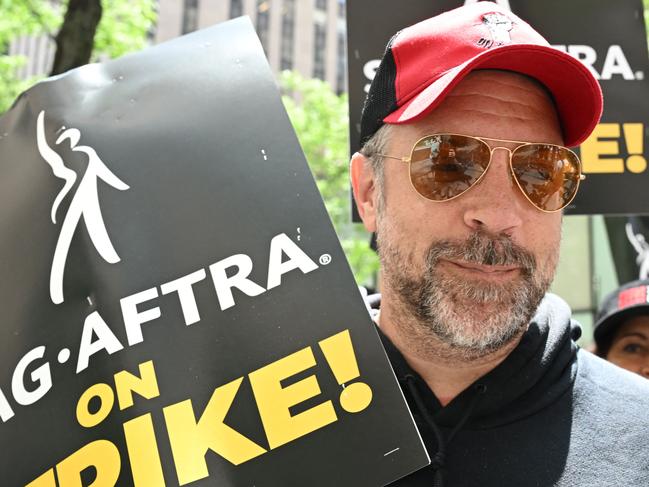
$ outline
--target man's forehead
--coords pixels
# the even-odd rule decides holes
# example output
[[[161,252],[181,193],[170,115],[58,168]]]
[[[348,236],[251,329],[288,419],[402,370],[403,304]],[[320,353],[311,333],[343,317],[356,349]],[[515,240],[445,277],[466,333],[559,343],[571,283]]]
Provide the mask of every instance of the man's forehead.
[[[528,76],[508,71],[496,70],[477,70],[464,77],[432,112],[413,122],[401,125],[394,125],[393,136],[421,137],[436,132],[449,132],[498,138],[516,138],[496,132],[498,125],[506,119],[511,123],[543,128],[547,130],[547,126],[553,127],[554,136],[548,142],[561,144],[563,140],[561,133],[558,116],[554,102],[548,90],[538,81]],[[488,121],[485,133],[469,133],[465,127],[472,126],[478,117]]]

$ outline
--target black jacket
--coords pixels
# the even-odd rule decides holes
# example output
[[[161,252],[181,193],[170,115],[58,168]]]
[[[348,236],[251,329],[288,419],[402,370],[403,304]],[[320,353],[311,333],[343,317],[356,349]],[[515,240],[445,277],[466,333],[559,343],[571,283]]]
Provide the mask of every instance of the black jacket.
[[[517,348],[499,365],[443,407],[419,375],[410,368],[400,353],[384,335],[382,340],[432,461],[431,465],[392,484],[396,486],[411,487],[443,485],[447,487],[524,487],[528,486],[603,487],[649,486],[649,381],[610,364],[579,348],[574,341],[580,334],[579,326],[570,319],[570,308],[559,298],[548,293]]]

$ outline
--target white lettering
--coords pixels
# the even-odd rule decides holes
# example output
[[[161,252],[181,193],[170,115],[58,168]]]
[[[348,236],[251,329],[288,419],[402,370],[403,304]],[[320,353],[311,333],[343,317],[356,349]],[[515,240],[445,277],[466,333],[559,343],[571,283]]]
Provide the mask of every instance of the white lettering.
[[[280,285],[282,275],[294,269],[299,268],[304,275],[318,268],[318,266],[285,234],[283,233],[276,236],[272,239],[270,244],[267,289],[271,289]],[[290,258],[286,261],[282,262],[283,252]]]
[[[0,388],[0,418],[4,423],[14,416],[14,413],[11,407],[2,390]]]
[[[210,265],[209,268],[221,311],[236,306],[232,289],[236,288],[247,296],[254,297],[266,292],[265,288],[249,279],[253,269],[253,260],[247,254],[236,254]],[[297,268],[305,275],[320,267],[289,237],[282,232],[270,240],[267,280],[267,288],[271,289],[282,285],[282,276]],[[104,350],[109,356],[125,348],[97,310],[85,317],[77,359],[76,374],[88,369],[91,357]],[[20,405],[30,405],[41,399],[52,387],[51,369],[48,362],[43,363],[29,375],[36,388],[28,391],[24,382],[27,368],[35,361],[44,357],[46,347],[40,346],[27,353],[18,363],[12,377],[11,390],[15,401]],[[128,347],[143,342],[142,324],[162,317],[160,307],[151,305],[147,310],[138,311],[138,306],[159,297],[157,286],[120,299],[120,303]],[[200,315],[193,286],[207,278],[207,269],[200,269],[159,286],[163,295],[177,292],[186,326],[200,321]],[[15,415],[12,405],[0,388],[0,418],[4,423]],[[69,349],[62,349],[57,356],[61,365],[69,359]],[[320,262],[325,266],[324,257],[327,257],[327,264],[331,259],[328,254],[322,254]]]
[[[186,326],[188,326],[201,320],[192,286],[206,278],[206,273],[203,268],[197,271],[170,282],[166,283],[161,286],[161,292],[164,295],[174,292],[178,293],[179,298]]]
[[[234,299],[232,293],[232,288],[235,287],[249,296],[256,296],[265,292],[265,289],[247,278],[251,272],[253,267],[253,263],[249,256],[242,254],[237,254],[222,260],[209,266],[212,277],[219,302],[221,310],[227,309],[235,305]],[[230,277],[227,276],[226,269],[230,267],[237,267],[238,271]]]
[[[161,312],[159,308],[155,307],[140,312],[136,309],[138,305],[158,297],[157,289],[154,287],[127,297],[121,299],[120,303],[129,346],[143,342],[141,325],[145,323],[156,319],[161,316]]]
[[[642,79],[643,72],[634,73],[620,45],[612,45],[608,48],[600,76],[595,67],[598,57],[597,52],[593,47],[585,45],[553,45],[552,47],[559,49],[573,56],[584,64],[598,80],[610,80],[615,75],[620,75],[626,80]]]
[[[599,75],[595,69],[594,65],[597,59],[597,55],[596,51],[592,47],[585,45],[569,45],[568,48],[568,53],[583,63],[591,72],[596,79],[599,79]]]
[[[50,368],[48,362],[42,365],[32,372],[30,376],[32,381],[38,384],[37,388],[31,391],[27,390],[24,383],[24,378],[27,367],[32,364],[35,360],[43,358],[45,351],[45,346],[39,346],[27,353],[18,363],[12,377],[12,390],[13,396],[17,403],[21,405],[29,405],[35,403],[40,399],[49,391],[52,386]]]
[[[603,67],[602,68],[601,79],[606,80],[610,80],[615,73],[621,75],[626,80],[634,80],[635,76],[620,45],[611,45],[608,50]]]
[[[105,350],[111,355],[116,352],[122,350],[123,346],[106,323],[98,312],[96,311],[87,316],[84,322],[76,370],[77,374],[84,370],[88,367],[90,357],[100,351]],[[93,334],[97,336],[97,340],[93,342]]]
[[[365,63],[363,67],[363,74],[370,82],[365,85],[364,89],[365,93],[369,92],[371,82],[374,78],[377,70],[380,64],[380,59],[374,59]]]

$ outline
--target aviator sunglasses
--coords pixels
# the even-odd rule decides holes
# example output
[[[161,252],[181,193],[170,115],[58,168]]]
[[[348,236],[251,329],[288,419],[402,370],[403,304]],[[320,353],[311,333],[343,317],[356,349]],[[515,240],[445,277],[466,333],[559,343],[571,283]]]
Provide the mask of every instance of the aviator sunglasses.
[[[511,172],[518,187],[529,202],[541,211],[554,212],[565,208],[575,197],[581,180],[586,178],[581,173],[581,163],[577,155],[566,147],[551,144],[535,143],[453,134],[436,134],[423,137],[414,144],[410,156],[399,157],[383,154],[377,155],[408,163],[411,183],[416,191],[426,199],[434,201],[448,201],[460,196],[477,184],[488,170],[494,150],[501,149],[508,151]],[[518,145],[513,149],[499,146],[491,148],[486,141]]]

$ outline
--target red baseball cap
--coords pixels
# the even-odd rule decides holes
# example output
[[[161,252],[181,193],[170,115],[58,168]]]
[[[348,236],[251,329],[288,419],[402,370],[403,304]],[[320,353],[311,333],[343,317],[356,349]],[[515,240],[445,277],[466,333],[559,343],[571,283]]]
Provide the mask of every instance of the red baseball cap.
[[[508,10],[493,2],[481,1],[446,12],[401,30],[389,42],[366,99],[361,120],[361,146],[385,123],[400,124],[414,122],[434,110],[451,90],[470,72],[477,69],[492,69],[512,71],[535,78],[547,88],[553,97],[563,129],[564,143],[568,146],[577,146],[588,137],[599,121],[602,111],[602,93],[599,84],[586,66],[571,56],[553,47],[528,24]]]

